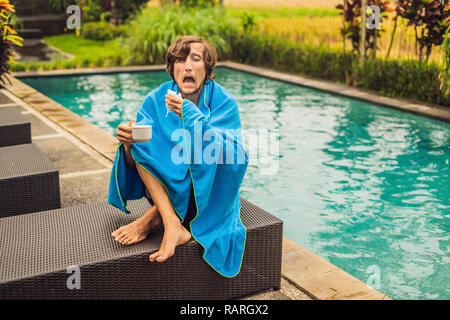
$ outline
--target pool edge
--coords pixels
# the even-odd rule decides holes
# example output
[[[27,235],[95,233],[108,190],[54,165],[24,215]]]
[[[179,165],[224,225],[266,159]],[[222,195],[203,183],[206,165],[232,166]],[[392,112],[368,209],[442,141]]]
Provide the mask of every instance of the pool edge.
[[[283,236],[282,267],[282,277],[303,292],[314,299],[321,300],[347,300],[351,299],[362,300],[390,300],[392,299],[322,258],[318,256],[289,239]],[[12,84],[5,85],[5,89],[82,142],[88,145],[100,155],[113,163],[118,143],[117,139],[96,126],[90,123],[45,95],[32,88],[13,76],[7,75]],[[116,70],[108,72],[118,72],[116,68],[110,68]],[[95,73],[100,73],[97,69]]]

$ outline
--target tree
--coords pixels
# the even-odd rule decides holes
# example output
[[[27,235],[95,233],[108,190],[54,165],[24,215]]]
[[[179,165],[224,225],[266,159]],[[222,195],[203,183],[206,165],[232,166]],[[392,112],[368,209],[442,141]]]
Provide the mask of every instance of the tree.
[[[443,43],[446,32],[450,25],[450,21],[449,17],[450,7],[449,0],[398,0],[397,15],[408,20],[407,26],[414,26],[416,41],[416,54],[418,55],[419,61],[423,61],[424,55],[427,61],[434,46],[438,46]]]
[[[111,0],[111,16],[110,23],[113,25],[117,26],[121,24],[122,24],[121,13],[120,5],[119,0]]]

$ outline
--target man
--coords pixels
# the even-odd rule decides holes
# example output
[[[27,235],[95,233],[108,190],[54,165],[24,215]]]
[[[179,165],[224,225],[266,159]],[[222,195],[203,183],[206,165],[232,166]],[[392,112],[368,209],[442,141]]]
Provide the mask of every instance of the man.
[[[114,240],[123,245],[130,245],[145,239],[153,226],[163,222],[164,234],[161,246],[158,251],[150,255],[150,261],[162,262],[174,255],[175,247],[190,240],[192,235],[205,249],[204,258],[207,263],[223,276],[232,277],[238,274],[241,266],[246,236],[246,231],[240,219],[239,189],[248,164],[247,156],[242,146],[241,129],[237,103],[229,92],[213,81],[217,55],[213,47],[201,38],[193,36],[179,37],[169,48],[166,57],[166,69],[173,80],[165,83],[148,94],[137,114],[137,124],[152,124],[152,139],[144,143],[133,143],[131,127],[136,121],[118,127],[117,137],[120,142],[111,176],[108,201],[126,212],[126,200],[143,197],[143,186],[147,189],[154,204],[141,218],[111,233]],[[186,217],[190,196],[195,200],[195,217],[190,223],[190,232],[182,225]],[[184,130],[182,145],[172,139],[176,130]],[[198,161],[198,150],[212,151],[205,161]],[[181,145],[185,161],[175,161],[174,156]],[[181,93],[182,98],[167,94],[169,89]],[[195,136],[204,132],[205,137],[198,140]],[[166,108],[174,112],[167,113]],[[207,140],[213,142],[207,146]],[[232,135],[228,130],[234,130]]]

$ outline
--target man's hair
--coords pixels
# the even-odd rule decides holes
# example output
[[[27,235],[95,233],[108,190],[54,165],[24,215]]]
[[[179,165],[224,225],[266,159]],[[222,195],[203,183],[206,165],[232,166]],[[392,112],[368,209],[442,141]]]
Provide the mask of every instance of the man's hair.
[[[217,53],[214,47],[207,41],[197,36],[187,35],[189,36],[181,36],[173,43],[169,46],[166,56],[166,69],[170,75],[173,80],[175,80],[174,75],[174,64],[177,59],[181,59],[183,61],[186,59],[190,52],[190,43],[202,43],[204,48],[203,53],[203,59],[205,63],[206,75],[204,83],[208,80],[215,80],[215,75],[213,72],[216,65],[217,59]]]

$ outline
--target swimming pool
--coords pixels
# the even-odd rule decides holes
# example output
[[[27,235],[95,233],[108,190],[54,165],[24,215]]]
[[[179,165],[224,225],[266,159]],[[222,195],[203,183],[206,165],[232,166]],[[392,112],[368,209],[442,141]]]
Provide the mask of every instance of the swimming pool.
[[[279,131],[279,156],[273,156],[280,166],[277,174],[272,176],[262,175],[258,164],[250,164],[241,189],[241,195],[284,220],[284,235],[363,281],[368,281],[380,291],[395,299],[448,299],[450,295],[449,249],[450,193],[450,124],[298,86],[224,68],[218,68],[216,81],[229,90],[239,102],[243,129],[270,129]],[[134,117],[137,109],[148,92],[170,78],[166,71],[79,76],[20,78],[24,82],[112,134],[119,123],[125,122]]]

